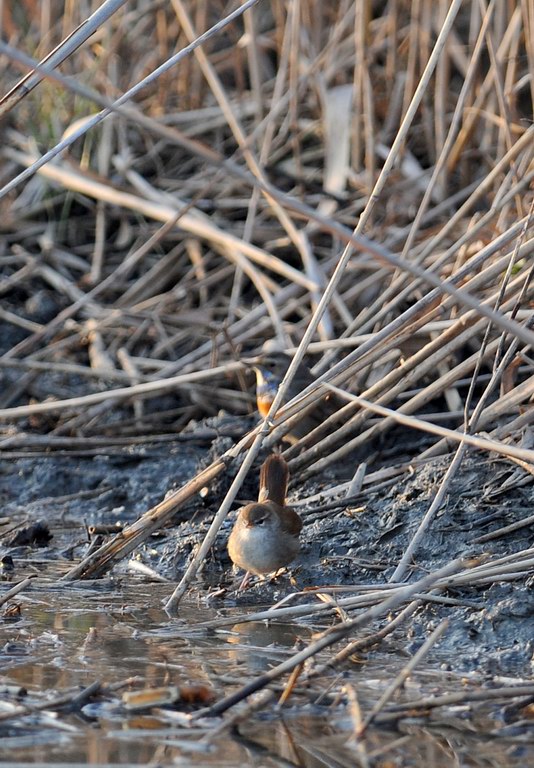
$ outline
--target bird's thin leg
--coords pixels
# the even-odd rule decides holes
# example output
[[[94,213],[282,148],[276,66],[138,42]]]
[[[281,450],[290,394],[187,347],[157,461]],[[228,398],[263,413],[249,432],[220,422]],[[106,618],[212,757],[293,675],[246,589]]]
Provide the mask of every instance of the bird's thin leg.
[[[251,576],[251,572],[247,570],[240,585],[237,591],[241,591],[245,589],[248,584],[249,581]]]

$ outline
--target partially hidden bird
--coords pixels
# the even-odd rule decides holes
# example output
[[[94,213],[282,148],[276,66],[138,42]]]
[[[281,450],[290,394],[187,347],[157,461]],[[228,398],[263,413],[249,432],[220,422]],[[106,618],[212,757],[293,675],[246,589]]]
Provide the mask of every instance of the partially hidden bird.
[[[271,454],[263,464],[260,471],[260,486],[258,500],[239,509],[236,520],[228,540],[228,553],[233,563],[247,572],[240,587],[244,588],[250,574],[265,575],[288,565],[296,556],[300,547],[299,535],[302,528],[302,520],[293,508],[286,506],[286,497],[289,475],[288,466],[281,454]]]
[[[291,357],[285,353],[277,350],[264,353],[255,358],[243,359],[245,363],[255,371],[256,377],[256,399],[258,411],[262,417],[266,417],[291,361]],[[284,441],[294,445],[299,439],[321,424],[344,404],[334,393],[329,393],[314,403],[305,408],[300,419],[283,438]],[[304,363],[300,363],[284,397],[283,403],[287,402],[295,397],[311,384],[315,382],[316,378],[308,367]]]

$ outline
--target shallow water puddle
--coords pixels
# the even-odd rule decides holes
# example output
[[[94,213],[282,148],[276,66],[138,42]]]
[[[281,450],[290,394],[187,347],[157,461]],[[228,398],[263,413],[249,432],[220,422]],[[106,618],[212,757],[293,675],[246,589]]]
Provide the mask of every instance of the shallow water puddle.
[[[354,689],[363,712],[368,711],[406,659],[382,652],[370,654],[364,665],[355,660],[341,674],[333,673],[310,691],[298,689],[280,713],[267,709],[241,723],[238,730],[217,730],[221,721],[214,718],[188,722],[187,714],[213,697],[218,699],[287,658],[299,644],[309,641],[314,629],[303,624],[267,625],[262,622],[239,623],[214,631],[199,630],[198,623],[216,618],[218,612],[202,604],[184,604],[178,620],[170,620],[161,608],[170,586],[130,582],[125,588],[108,581],[101,584],[35,585],[16,599],[23,609],[20,620],[0,623],[2,685],[26,688],[28,696],[17,696],[15,689],[5,687],[0,697],[7,704],[0,708],[0,765],[45,760],[49,764],[95,764],[256,766],[260,765],[345,766],[360,765],[360,748],[352,738],[353,718],[341,694],[346,683]],[[450,768],[451,754],[462,755],[463,765],[525,766],[534,755],[526,744],[476,738],[472,723],[459,714],[457,723],[435,721],[432,730],[419,720],[403,721],[402,730],[371,728],[365,746],[369,766],[415,765]],[[128,710],[122,697],[128,691],[174,687],[184,696],[183,711],[160,702],[148,709]],[[73,712],[46,703],[69,691],[98,682],[112,689],[91,697]],[[419,694],[444,681],[439,671],[416,674],[413,685]],[[10,707],[26,703],[33,707],[42,703],[46,706],[28,716],[9,717]]]

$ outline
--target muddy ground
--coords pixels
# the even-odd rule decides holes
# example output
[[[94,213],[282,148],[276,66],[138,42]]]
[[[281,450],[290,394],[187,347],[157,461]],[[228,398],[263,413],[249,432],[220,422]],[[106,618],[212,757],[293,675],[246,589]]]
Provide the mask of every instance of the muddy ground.
[[[90,543],[86,526],[102,523],[130,523],[227,449],[232,435],[243,428],[243,417],[220,416],[194,425],[178,439],[171,437],[134,446],[27,454],[6,446],[0,469],[2,516],[8,519],[0,532],[5,579],[18,580],[35,571],[65,572],[86,553]],[[299,508],[303,518],[302,551],[291,572],[274,582],[257,583],[244,593],[236,594],[237,575],[233,572],[225,546],[235,511],[221,531],[216,544],[193,588],[195,598],[213,596],[212,607],[266,605],[295,589],[321,585],[382,584],[390,577],[433,498],[451,458],[441,456],[387,487],[366,491],[347,505],[341,498],[337,509],[324,509],[320,499]],[[443,665],[457,671],[475,671],[488,676],[530,676],[534,633],[534,595],[532,578],[448,591],[460,604],[423,607],[403,633],[406,651],[414,652],[444,615],[450,617],[450,628],[439,643]],[[472,451],[456,476],[445,503],[416,554],[410,571],[418,577],[460,556],[507,555],[532,546],[532,526],[477,544],[476,538],[532,514],[534,495],[533,477],[507,461]],[[180,578],[196,545],[201,541],[233,475],[231,471],[218,479],[202,498],[200,494],[178,513],[172,525],[158,532],[132,555],[174,583]],[[297,503],[352,477],[358,457],[335,471],[302,484],[292,478],[289,500]],[[41,520],[49,528],[53,538],[28,545],[15,538],[21,528]],[[253,498],[257,492],[257,465],[240,492],[240,502]],[[113,577],[127,579],[128,567],[124,562],[115,568]]]

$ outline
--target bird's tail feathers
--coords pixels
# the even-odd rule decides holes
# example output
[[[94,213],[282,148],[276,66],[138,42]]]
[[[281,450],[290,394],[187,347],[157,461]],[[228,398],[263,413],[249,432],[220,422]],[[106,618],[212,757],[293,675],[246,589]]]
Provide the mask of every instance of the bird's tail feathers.
[[[289,475],[288,465],[284,458],[279,454],[271,454],[263,464],[260,471],[260,477],[259,502],[270,500],[282,506],[285,506]]]

